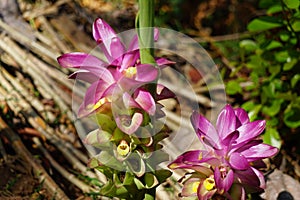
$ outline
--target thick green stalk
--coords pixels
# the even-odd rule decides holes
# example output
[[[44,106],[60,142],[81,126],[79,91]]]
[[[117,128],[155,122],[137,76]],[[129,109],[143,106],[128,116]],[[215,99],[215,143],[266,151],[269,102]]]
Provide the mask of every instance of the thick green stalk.
[[[146,64],[146,63],[151,64],[155,64],[154,58],[154,48],[153,50],[154,44],[154,0],[139,0],[139,11],[138,26],[140,53],[141,63]]]
[[[139,9],[138,24],[137,24],[139,40],[140,55],[141,63],[144,64],[155,64],[154,55],[154,4],[154,0],[139,0]],[[147,200],[155,200],[156,192],[156,188],[150,188],[146,193],[144,199]],[[156,86],[152,85],[153,86],[148,89],[154,94],[155,94]]]

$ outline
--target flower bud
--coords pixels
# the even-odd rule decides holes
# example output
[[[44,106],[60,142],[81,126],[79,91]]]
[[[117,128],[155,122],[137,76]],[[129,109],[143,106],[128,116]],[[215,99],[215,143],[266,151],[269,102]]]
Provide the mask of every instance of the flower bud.
[[[130,148],[128,144],[125,140],[121,140],[121,142],[119,144],[117,148],[117,153],[122,156],[124,157],[127,156],[130,151]]]
[[[203,182],[203,184],[206,190],[209,191],[213,190],[215,187],[215,183],[214,179],[209,177],[210,178],[206,178]]]

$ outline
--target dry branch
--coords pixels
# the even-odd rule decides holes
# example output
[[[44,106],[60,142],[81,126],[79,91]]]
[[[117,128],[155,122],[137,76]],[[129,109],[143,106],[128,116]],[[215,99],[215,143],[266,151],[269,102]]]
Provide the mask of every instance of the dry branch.
[[[75,175],[70,173],[66,170],[57,162],[55,160],[50,154],[43,146],[40,141],[37,137],[34,137],[33,140],[34,142],[40,150],[41,150],[45,157],[58,172],[64,177],[79,188],[84,192],[96,192],[96,190],[86,184],[78,179]]]
[[[6,124],[4,120],[0,117],[0,131],[5,133],[5,136],[9,139],[14,150],[27,164],[31,166],[35,175],[39,180],[46,188],[49,192],[49,193],[55,195],[52,197],[59,199],[68,199],[67,195],[63,192],[60,188],[53,180],[48,174],[46,171],[39,163],[31,154],[24,145],[18,135]]]
[[[193,91],[186,90],[182,90],[182,88],[180,88],[173,84],[167,82],[163,80],[162,80],[159,82],[163,85],[167,85],[170,90],[177,94],[179,94],[193,101],[199,102],[201,104],[206,106],[207,107],[214,107],[215,105],[215,103],[213,102],[208,98],[202,95],[194,93]]]
[[[69,2],[72,0],[59,0],[55,2],[57,3],[51,4],[53,5],[48,5],[37,8],[38,9],[28,11],[23,13],[24,18],[28,19],[32,19],[37,17],[40,16],[46,15],[53,14],[58,12],[58,8],[59,6]]]
[[[56,61],[56,59],[59,55],[60,54],[56,53],[49,51],[50,50],[46,48],[37,42],[27,37],[18,31],[11,27],[0,19],[0,27],[6,31],[9,35],[17,41],[25,46],[29,47],[31,50],[35,52],[39,55],[43,57],[47,56],[48,58],[52,59],[53,63],[57,62]]]
[[[9,93],[0,87],[0,94],[8,99],[7,103],[9,106],[17,115],[20,114],[26,119],[32,127],[33,127],[43,135],[59,150],[70,163],[74,169],[79,169],[82,173],[92,177],[96,177],[96,175],[90,171],[88,171],[87,167],[80,162],[74,153],[79,152],[75,150],[73,152],[74,147],[70,145],[66,146],[67,142],[62,140],[55,135],[55,131],[49,126],[47,124],[32,108],[22,97],[4,78],[0,72],[0,80],[2,80],[2,85],[7,88],[10,89],[10,93]]]
[[[62,112],[66,113],[69,118],[72,119],[73,115],[69,108],[57,93],[57,91],[47,81],[48,80],[46,75],[39,72],[34,64],[30,59],[29,61],[27,54],[16,44],[9,38],[7,37],[1,37],[0,44],[0,48],[4,50],[7,53],[22,67],[23,71],[29,74],[34,80],[37,86],[43,88],[48,94],[52,96],[52,97],[60,108]],[[22,51],[22,54],[18,53]]]
[[[40,16],[36,19],[41,23],[42,26],[49,35],[50,40],[51,40],[55,47],[56,45],[62,53],[66,53],[71,51],[64,42],[64,41],[60,39],[58,35],[54,29],[48,21],[44,16]]]
[[[55,119],[55,117],[52,112],[47,111],[42,103],[36,98],[27,91],[20,83],[3,68],[0,68],[0,71],[4,77],[3,78],[5,77],[20,94],[37,110],[37,112],[41,114],[44,119],[44,120],[53,122]],[[12,89],[14,88],[10,87],[9,90],[14,90]],[[8,84],[6,84],[6,86],[11,86]],[[4,79],[3,80],[4,82]]]
[[[4,161],[7,161],[7,154],[2,142],[1,137],[0,138],[0,154],[3,158]]]

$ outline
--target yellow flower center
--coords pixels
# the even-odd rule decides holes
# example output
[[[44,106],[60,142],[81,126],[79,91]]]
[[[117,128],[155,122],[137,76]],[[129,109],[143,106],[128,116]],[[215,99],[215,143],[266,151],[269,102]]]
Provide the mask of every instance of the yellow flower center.
[[[197,181],[193,183],[192,186],[192,191],[193,193],[197,193],[200,182],[198,181]]]
[[[203,158],[203,152],[200,152],[198,158],[198,160],[202,160]]]
[[[92,110],[95,110],[102,106],[102,105],[106,103],[111,102],[111,99],[107,97],[103,97],[105,98],[101,98],[96,104],[92,106]]]
[[[130,67],[124,70],[124,75],[128,78],[132,78],[136,75],[137,71],[136,67]]]
[[[215,187],[215,182],[213,178],[206,178],[203,183],[204,186],[207,191],[210,191],[214,189]]]
[[[118,146],[117,149],[117,153],[122,156],[125,156],[129,153],[130,149],[129,145],[128,144],[125,140],[122,140]]]

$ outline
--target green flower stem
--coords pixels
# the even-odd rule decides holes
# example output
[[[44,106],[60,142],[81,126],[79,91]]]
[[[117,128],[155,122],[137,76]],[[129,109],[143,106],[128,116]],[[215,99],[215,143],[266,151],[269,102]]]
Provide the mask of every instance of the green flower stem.
[[[154,4],[155,6],[154,0],[139,0],[139,13],[137,19],[136,25],[138,29],[139,45],[140,51],[140,55],[141,63],[144,64],[151,64],[156,65],[156,63],[154,57]],[[151,93],[153,95],[157,94],[156,93],[156,86],[155,84],[151,84],[148,89]]]
[[[139,0],[139,9],[138,28],[139,39],[140,53],[141,63],[144,64],[155,64],[154,55],[154,48],[153,50],[154,42],[154,0]]]
[[[140,55],[141,63],[144,64],[151,64],[155,65],[154,54],[154,4],[154,0],[139,0],[139,13],[137,26],[138,26],[139,45],[140,51]],[[156,192],[156,188],[154,187],[147,191],[144,198],[146,200],[155,200]],[[153,84],[153,88],[149,88],[150,91],[152,91],[152,94],[155,94],[155,88],[156,88]]]

